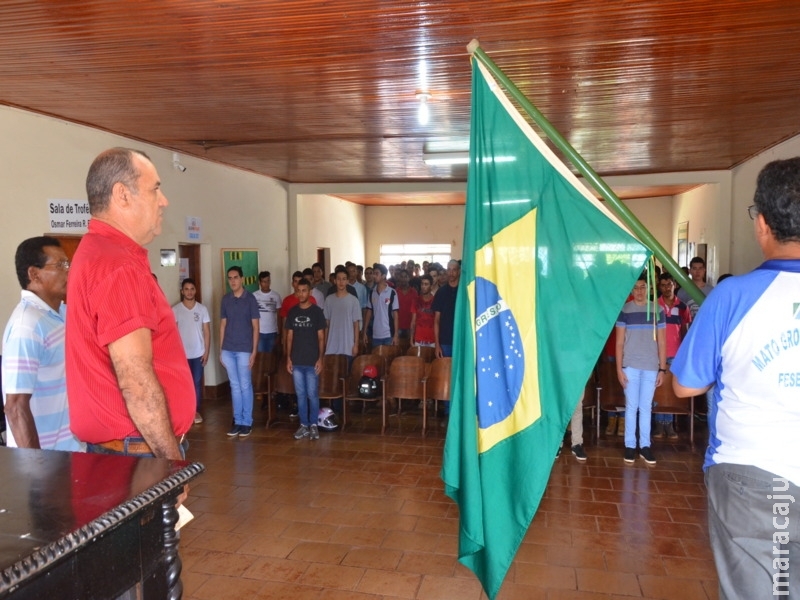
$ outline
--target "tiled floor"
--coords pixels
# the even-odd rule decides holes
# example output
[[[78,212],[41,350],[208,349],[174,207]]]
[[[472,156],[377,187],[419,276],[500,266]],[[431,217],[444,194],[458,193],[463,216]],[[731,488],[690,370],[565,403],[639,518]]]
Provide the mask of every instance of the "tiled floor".
[[[475,576],[457,562],[457,506],[443,494],[439,475],[445,431],[435,425],[425,441],[418,434],[416,413],[392,420],[387,436],[380,436],[379,414],[369,414],[345,432],[322,432],[319,442],[293,440],[294,423],[277,424],[268,430],[259,425],[249,439],[229,439],[230,409],[228,401],[207,402],[205,423],[192,427],[188,459],[204,462],[207,470],[192,488],[187,505],[197,518],[182,530],[184,598],[210,600],[238,599],[419,600],[478,600],[485,597]],[[545,497],[503,585],[499,599],[589,600],[635,598],[692,600],[717,598],[716,576],[707,540],[705,500],[701,468],[704,430],[699,430],[694,450],[683,437],[678,444],[654,443],[658,466],[648,468],[639,458],[633,466],[623,464],[621,437],[586,442],[589,461],[579,465],[566,448],[554,467]],[[263,423],[263,414],[256,409],[257,422]]]

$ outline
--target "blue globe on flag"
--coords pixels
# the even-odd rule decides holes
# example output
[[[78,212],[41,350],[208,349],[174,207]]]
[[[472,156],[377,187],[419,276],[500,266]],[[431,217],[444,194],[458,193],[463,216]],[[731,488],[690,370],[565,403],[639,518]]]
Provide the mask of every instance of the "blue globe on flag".
[[[518,326],[513,314],[494,283],[482,277],[475,277],[476,318],[475,322],[476,356],[477,412],[479,427],[486,428],[504,420],[511,414],[520,396],[525,368],[524,352]]]

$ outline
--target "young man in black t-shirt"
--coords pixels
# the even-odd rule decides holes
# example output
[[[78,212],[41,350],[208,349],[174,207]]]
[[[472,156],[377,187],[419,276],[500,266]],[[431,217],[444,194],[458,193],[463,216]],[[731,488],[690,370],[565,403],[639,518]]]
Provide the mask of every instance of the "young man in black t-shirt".
[[[298,304],[290,309],[285,322],[287,353],[287,370],[292,375],[298,402],[298,412],[301,427],[294,433],[295,440],[309,437],[313,440],[319,439],[317,424],[319,409],[319,377],[322,367],[326,321],[322,309],[310,302],[310,285],[307,279],[301,279],[297,286]]]

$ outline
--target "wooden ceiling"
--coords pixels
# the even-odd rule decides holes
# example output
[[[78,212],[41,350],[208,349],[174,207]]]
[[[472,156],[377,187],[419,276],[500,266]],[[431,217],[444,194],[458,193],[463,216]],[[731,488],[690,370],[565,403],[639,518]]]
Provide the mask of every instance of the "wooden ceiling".
[[[473,38],[603,176],[729,168],[800,131],[800,10],[794,1],[696,0],[613,2],[606,0],[419,1],[351,0],[144,0],[121,2],[106,0],[4,0],[0,5],[0,103],[40,112],[295,183],[332,183],[464,181],[465,167],[430,167],[422,161],[423,144],[464,144],[469,135],[470,67],[465,45]],[[431,93],[429,124],[419,124],[417,92]]]

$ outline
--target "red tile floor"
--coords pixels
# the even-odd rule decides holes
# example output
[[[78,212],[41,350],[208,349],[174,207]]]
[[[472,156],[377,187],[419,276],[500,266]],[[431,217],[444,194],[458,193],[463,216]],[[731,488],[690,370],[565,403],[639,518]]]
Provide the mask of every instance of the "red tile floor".
[[[257,427],[248,439],[228,439],[224,433],[230,428],[230,404],[207,400],[204,423],[191,428],[188,458],[204,463],[207,470],[192,487],[187,505],[196,518],[183,529],[180,549],[183,565],[184,598],[200,600],[251,599],[395,600],[478,600],[486,597],[473,574],[457,562],[457,507],[443,492],[440,472],[445,430],[434,422],[426,439],[420,438],[417,412],[391,418],[387,435],[380,436],[380,413],[352,411],[353,422],[345,432],[322,432],[320,441],[293,440],[294,423],[287,421],[265,430],[263,413],[256,409]],[[567,448],[555,464],[544,499],[501,589],[499,599],[589,600],[635,598],[693,600],[717,599],[716,575],[707,539],[706,508],[701,468],[706,429],[698,429],[693,449],[684,432],[676,443],[654,442],[658,465],[648,468],[640,458],[631,467],[623,463],[621,437],[593,439],[587,420],[585,447],[589,457],[584,465],[576,462]]]

